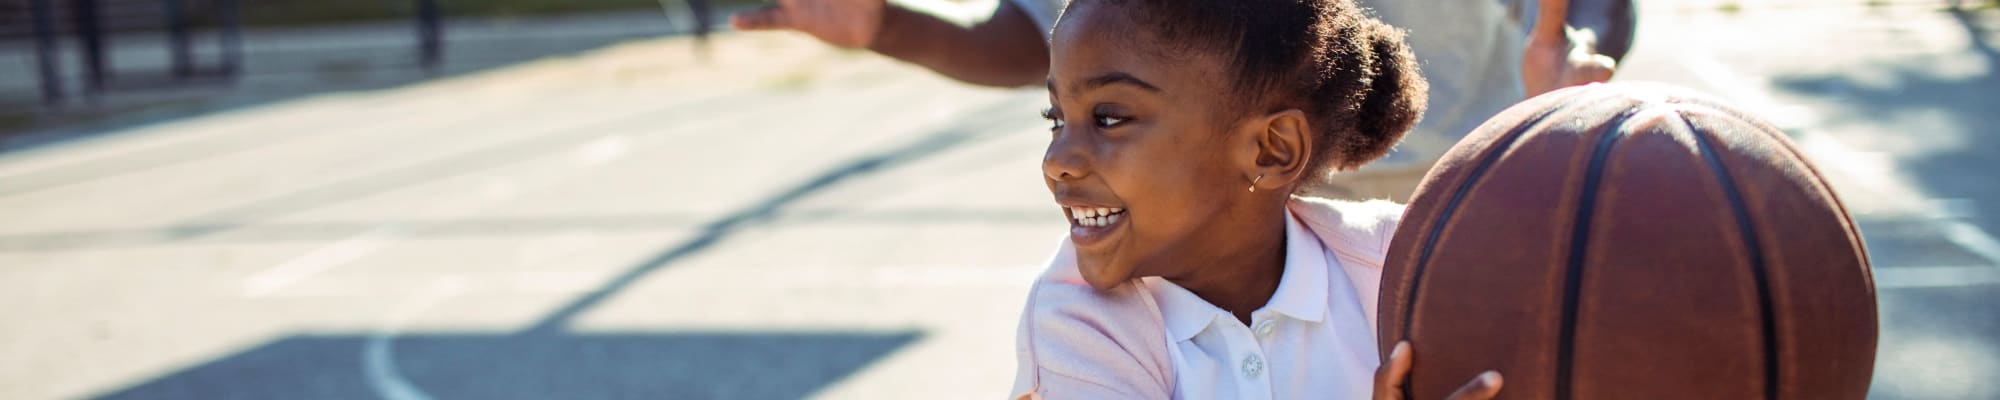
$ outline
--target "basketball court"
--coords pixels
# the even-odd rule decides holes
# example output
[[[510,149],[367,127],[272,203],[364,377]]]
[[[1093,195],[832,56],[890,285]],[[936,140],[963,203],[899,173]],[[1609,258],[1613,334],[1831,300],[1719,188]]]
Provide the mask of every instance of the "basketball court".
[[[971,88],[868,53],[835,51],[795,35],[723,33],[704,62],[691,56],[687,38],[629,39],[562,55],[453,71],[441,77],[360,89],[318,90],[135,118],[102,119],[38,130],[36,144],[0,152],[0,348],[0,398],[344,399],[575,398],[954,398],[1000,396],[1012,379],[1014,324],[1029,282],[1066,229],[1037,173],[1047,128],[1035,115],[1046,103],[1043,91]],[[1667,4],[1645,9],[1637,44],[1619,79],[1673,82],[1723,97],[1776,120],[1831,176],[1866,235],[1880,291],[1882,334],[1872,398],[2000,398],[1990,381],[2000,370],[2000,187],[1990,175],[2000,164],[2000,49],[2000,11],[1945,13],[1928,6],[1770,6],[1722,13],[1711,6]]]

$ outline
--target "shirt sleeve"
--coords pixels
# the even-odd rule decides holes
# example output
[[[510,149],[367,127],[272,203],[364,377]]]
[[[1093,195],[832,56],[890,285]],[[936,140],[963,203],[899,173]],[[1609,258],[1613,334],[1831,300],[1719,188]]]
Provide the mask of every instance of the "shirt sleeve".
[[[1066,239],[1051,263],[1051,271],[1037,280],[1031,289],[1018,326],[1016,343],[1017,371],[1010,400],[1032,392],[1046,399],[1162,399],[1172,397],[1174,376],[1167,350],[1166,336],[1156,303],[1138,287],[1138,282],[1103,291],[1095,290],[1075,275],[1073,257]]]
[[[1106,303],[1093,301],[1077,302],[1074,296],[1092,290],[1086,287],[1037,288],[1034,292],[1047,293],[1043,289],[1055,289],[1053,299],[1032,295],[1017,332],[1017,374],[1010,400],[1031,392],[1045,399],[1163,399],[1172,397],[1172,373],[1165,352],[1165,332],[1160,329],[1127,329],[1134,326],[1160,326],[1158,321],[1151,321],[1137,309],[1128,307],[1104,307]],[[1036,304],[1038,300],[1055,300],[1056,305]]]

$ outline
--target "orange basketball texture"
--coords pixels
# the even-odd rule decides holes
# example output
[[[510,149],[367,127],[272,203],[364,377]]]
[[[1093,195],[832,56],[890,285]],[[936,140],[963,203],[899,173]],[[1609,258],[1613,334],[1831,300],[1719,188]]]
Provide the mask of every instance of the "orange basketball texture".
[[[1447,153],[1417,189],[1389,249],[1380,293],[1378,337],[1384,357],[1398,340],[1411,340],[1416,363],[1407,381],[1410,398],[1439,399],[1484,370],[1498,370],[1506,377],[1502,399],[1704,398],[1857,399],[1866,396],[1878,334],[1874,285],[1859,233],[1832,189],[1780,130],[1739,110],[1693,93],[1659,85],[1609,84],[1570,88],[1529,99],[1492,118]]]

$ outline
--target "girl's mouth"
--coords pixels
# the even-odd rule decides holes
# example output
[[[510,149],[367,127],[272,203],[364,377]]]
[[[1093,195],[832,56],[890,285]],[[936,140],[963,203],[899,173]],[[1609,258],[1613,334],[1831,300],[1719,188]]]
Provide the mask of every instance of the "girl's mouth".
[[[1119,221],[1125,214],[1125,210],[1121,208],[1079,207],[1069,207],[1069,215],[1074,225],[1084,227],[1107,227]]]
[[[1072,224],[1071,233],[1072,242],[1078,246],[1085,246],[1102,240],[1125,220],[1127,216],[1125,209],[1121,208],[1093,207],[1066,207]]]

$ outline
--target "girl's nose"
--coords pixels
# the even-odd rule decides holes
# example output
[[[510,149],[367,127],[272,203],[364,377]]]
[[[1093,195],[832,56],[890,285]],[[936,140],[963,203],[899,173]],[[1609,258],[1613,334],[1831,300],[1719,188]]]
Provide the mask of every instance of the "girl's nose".
[[[1086,140],[1079,135],[1060,132],[1053,137],[1045,153],[1042,165],[1045,178],[1051,181],[1066,181],[1078,179],[1087,175],[1089,154]]]

